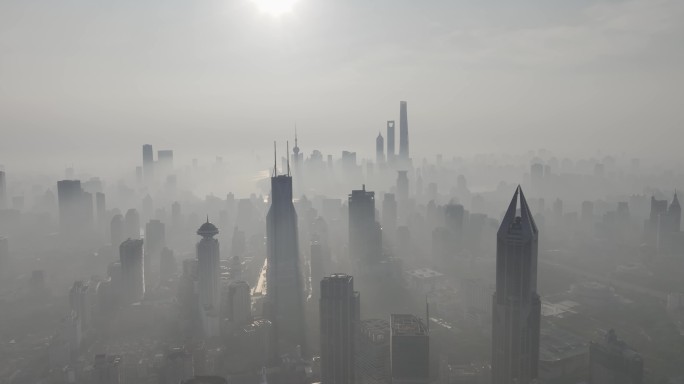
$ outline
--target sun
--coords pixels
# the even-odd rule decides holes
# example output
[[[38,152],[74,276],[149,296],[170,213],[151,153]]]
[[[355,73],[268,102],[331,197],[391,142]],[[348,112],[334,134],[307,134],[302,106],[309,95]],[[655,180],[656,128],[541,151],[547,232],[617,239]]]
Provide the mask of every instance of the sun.
[[[295,4],[298,0],[251,0],[257,7],[261,12],[266,13],[272,16],[278,17],[288,13],[292,12],[293,8]]]

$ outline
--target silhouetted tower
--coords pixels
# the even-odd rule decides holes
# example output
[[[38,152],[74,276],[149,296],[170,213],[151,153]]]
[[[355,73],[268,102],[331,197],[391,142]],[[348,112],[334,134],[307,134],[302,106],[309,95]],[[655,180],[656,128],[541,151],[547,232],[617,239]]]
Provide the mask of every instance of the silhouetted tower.
[[[405,203],[408,199],[409,195],[409,182],[407,172],[408,171],[402,170],[398,172],[396,184],[397,194],[398,201],[401,203]]]
[[[304,298],[304,286],[300,266],[298,236],[297,215],[292,200],[292,178],[289,173],[279,176],[274,163],[274,171],[271,180],[271,205],[267,214],[267,305],[266,312],[273,325],[273,332],[274,342],[271,349],[271,359],[275,359],[286,351],[281,349],[293,350],[298,346],[305,349]]]
[[[350,258],[359,272],[369,272],[366,267],[380,263],[382,256],[382,234],[380,226],[377,222],[375,216],[375,205],[374,192],[370,191],[366,191],[364,184],[362,190],[353,190],[348,197],[349,221],[349,246]]]
[[[492,344],[492,384],[509,384],[528,383],[537,378],[538,371],[541,305],[540,298],[537,292],[537,263],[538,231],[521,188],[518,187],[503,219],[497,235],[496,290],[493,297]],[[517,213],[518,197],[520,201],[520,214]]]
[[[143,164],[143,171],[144,177],[146,181],[151,181],[154,177],[154,154],[152,145],[148,144],[144,144],[142,148]]]
[[[391,336],[390,341],[390,357],[391,379],[391,384],[426,384],[430,382],[429,357],[429,329],[423,321],[414,315],[408,314],[390,314],[390,321]]]
[[[407,101],[400,101],[400,141],[399,156],[400,160],[404,165],[408,163],[409,157],[409,136],[408,131],[407,108]]]
[[[145,248],[144,263],[146,288],[147,290],[151,289],[152,283],[153,261],[159,262],[161,258],[161,253],[166,245],[166,237],[165,224],[158,220],[151,220],[146,224],[145,231]]]
[[[218,313],[220,306],[220,253],[218,240],[213,237],[219,233],[217,227],[209,222],[207,217],[207,221],[198,229],[197,234],[203,238],[196,244],[196,249],[198,264],[198,288],[200,305],[205,309],[209,309]]]
[[[125,234],[127,238],[134,239],[140,239],[140,217],[138,211],[132,208],[127,211],[125,217]]]
[[[333,384],[355,384],[355,327],[359,319],[359,293],[354,291],[353,277],[345,274],[334,274],[322,279],[320,283],[321,294],[320,303],[321,382]]]
[[[680,232],[681,228],[681,208],[678,199],[676,190],[674,194],[673,200],[668,210],[669,223],[671,231],[675,233]]]
[[[79,180],[62,180],[57,182],[60,232],[64,234],[77,234],[91,226],[93,218],[92,215],[92,196],[89,202],[88,196],[84,193]],[[90,204],[90,209],[88,209],[88,204]]]
[[[119,245],[121,268],[122,286],[123,290],[124,302],[128,304],[138,302],[143,299],[145,291],[143,253],[143,240],[137,239],[128,239]]]
[[[122,215],[116,214],[112,219],[110,223],[110,240],[112,246],[118,248],[124,240],[125,238],[124,220]]]
[[[387,121],[387,162],[391,164],[395,163],[395,121]]]
[[[384,139],[381,134],[382,133],[379,133],[376,139],[376,163],[379,165],[385,162],[384,147]]]

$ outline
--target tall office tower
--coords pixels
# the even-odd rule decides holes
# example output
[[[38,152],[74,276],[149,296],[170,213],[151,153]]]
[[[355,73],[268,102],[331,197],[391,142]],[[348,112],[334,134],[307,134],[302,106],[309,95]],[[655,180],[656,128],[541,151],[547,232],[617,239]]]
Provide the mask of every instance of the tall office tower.
[[[403,170],[398,171],[396,185],[397,195],[398,201],[404,203],[408,200],[409,196],[409,182],[408,178],[407,171]]]
[[[404,166],[408,164],[409,156],[409,145],[407,111],[407,101],[400,101],[400,139],[399,158]]]
[[[110,241],[112,246],[118,248],[125,239],[124,219],[122,215],[118,214],[112,217],[110,224]]]
[[[668,224],[670,228],[670,232],[677,233],[681,231],[681,208],[675,191],[672,203],[670,205],[667,213],[668,217]]]
[[[368,272],[367,267],[380,263],[382,258],[382,232],[380,226],[377,222],[375,216],[375,201],[374,197],[375,193],[371,191],[366,191],[364,184],[362,190],[353,190],[348,197],[349,221],[349,245],[350,259],[355,265],[359,272]]]
[[[139,239],[126,239],[119,247],[122,283],[123,302],[127,304],[138,302],[143,299],[145,291],[144,273],[143,252],[143,240]]]
[[[7,194],[6,179],[6,175],[5,171],[0,170],[0,209],[5,209],[7,206]]]
[[[95,357],[93,367],[93,384],[120,384],[121,380],[121,363],[122,357],[119,355],[115,355],[97,354]]]
[[[153,272],[152,263],[161,261],[161,254],[166,245],[166,239],[165,224],[158,220],[151,220],[146,224],[145,233],[145,238],[144,263],[146,290],[151,289],[153,280],[152,277]]]
[[[357,349],[356,364],[355,368],[359,383],[364,384],[385,384],[389,382],[390,362],[390,325],[388,321],[383,319],[363,319],[358,327],[356,349]]]
[[[231,323],[238,326],[244,326],[252,321],[251,302],[251,290],[249,284],[244,281],[231,282],[228,288],[228,309],[227,307],[228,318]]]
[[[88,202],[82,188],[79,180],[62,180],[57,182],[58,190],[58,200],[59,216],[60,232],[67,234],[76,234],[89,227],[92,222],[92,216],[88,218]],[[90,201],[91,206],[90,213],[92,213],[92,201]]]
[[[390,360],[391,380],[392,384],[419,384],[428,383],[430,378],[429,361],[429,334],[428,329],[421,319],[411,314],[390,314],[390,327],[391,331],[390,344]]]
[[[143,170],[144,178],[147,182],[154,180],[154,154],[152,145],[148,144],[144,144],[142,148],[143,164]]]
[[[589,353],[590,375],[590,383],[595,384],[642,384],[644,375],[643,360],[640,354],[631,349],[622,341],[617,338],[615,331],[610,329],[602,341],[590,343]]]
[[[647,243],[654,247],[658,247],[660,244],[659,236],[661,232],[661,226],[663,223],[663,218],[667,216],[668,203],[667,200],[657,200],[653,195],[651,198],[650,215],[645,227],[645,232]]]
[[[376,139],[376,163],[379,165],[384,163],[385,161],[384,148],[384,139],[380,132]]]
[[[140,239],[140,217],[138,211],[132,208],[128,209],[125,215],[125,236],[130,239]]]
[[[69,296],[70,310],[77,315],[80,319],[82,329],[86,329],[89,327],[91,320],[91,315],[90,308],[91,304],[87,292],[89,286],[82,281],[75,281],[69,292]]]
[[[97,223],[99,228],[105,228],[106,222],[106,201],[105,194],[101,192],[96,192],[95,197],[95,205],[96,217]]]
[[[541,305],[537,289],[537,265],[538,231],[521,188],[518,186],[502,222],[497,234],[496,290],[493,296],[492,345],[492,384],[529,383],[538,377]],[[517,214],[518,198],[520,202],[520,215]]]
[[[354,292],[353,277],[345,274],[334,274],[322,279],[320,283],[321,294],[320,301],[320,322],[321,382],[332,384],[355,384],[355,327],[359,320],[359,292]]]
[[[391,164],[395,163],[395,121],[387,121],[387,162]]]
[[[271,350],[271,359],[275,359],[283,353],[293,350],[299,345],[303,350],[306,346],[305,337],[304,308],[304,290],[303,279],[300,267],[298,236],[297,215],[292,200],[292,177],[288,174],[279,176],[274,168],[274,173],[271,179],[271,205],[267,214],[267,280],[268,284],[267,295],[267,314],[273,325],[272,329],[274,340]]]
[[[196,232],[203,238],[197,243],[196,249],[198,264],[198,286],[200,305],[206,310],[211,310],[218,313],[220,309],[220,253],[218,240],[213,237],[219,233],[217,228],[207,220]]]
[[[157,165],[158,165],[157,169],[160,173],[160,177],[164,178],[173,171],[173,150],[159,150],[157,153]]]

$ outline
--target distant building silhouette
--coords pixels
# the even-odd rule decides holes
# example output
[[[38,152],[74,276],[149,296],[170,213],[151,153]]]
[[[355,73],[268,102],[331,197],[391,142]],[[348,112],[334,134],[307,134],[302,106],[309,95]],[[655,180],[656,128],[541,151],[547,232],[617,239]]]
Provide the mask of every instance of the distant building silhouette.
[[[118,214],[113,216],[110,225],[110,239],[111,245],[117,249],[125,239],[125,234],[124,219],[122,215]]]
[[[132,209],[128,209],[125,215],[125,237],[132,239],[140,239],[140,215],[136,209],[130,208]]]
[[[162,251],[166,245],[166,237],[165,224],[158,220],[151,220],[146,224],[145,231],[145,247],[144,262],[146,289],[149,290],[152,286],[153,264],[159,263]]]
[[[123,301],[127,304],[138,302],[143,299],[145,292],[143,252],[143,240],[137,239],[128,239],[121,243],[119,247],[121,267],[121,271],[123,295]]]
[[[407,101],[400,101],[400,139],[399,158],[402,166],[407,166],[410,158],[409,153],[409,135],[407,113]]]
[[[154,153],[152,145],[146,144],[142,146],[143,168],[144,179],[148,182],[152,181],[154,178]]]
[[[397,182],[396,180],[397,197],[400,204],[405,204],[409,197],[409,187],[408,172],[404,170],[399,170],[401,171],[397,171]]]
[[[350,384],[355,383],[355,366],[354,362],[355,350],[355,328],[357,324],[359,315],[359,297],[358,292],[354,292],[353,277],[345,274],[334,274],[322,279],[320,283],[321,294],[320,301],[321,378],[322,383],[341,384]]]
[[[381,260],[382,256],[382,232],[380,226],[375,217],[375,193],[371,191],[366,191],[364,184],[362,190],[353,190],[348,197],[349,221],[349,246],[350,258],[358,270],[365,273],[369,272],[367,267],[378,264]]]
[[[381,133],[379,133],[376,139],[376,163],[379,167],[379,165],[384,163],[385,161],[384,148],[384,139]]]
[[[413,315],[407,314],[391,314],[390,319],[391,337],[390,346],[391,384],[426,384],[430,382],[429,355],[429,336],[428,329],[421,319]]]
[[[396,154],[395,149],[395,121],[391,120],[392,121],[387,121],[387,161],[390,165],[395,163],[395,158]]]
[[[537,259],[538,231],[522,190],[518,187],[497,232],[496,289],[493,297],[492,344],[492,384],[506,384],[529,383],[538,377],[541,306],[541,302],[537,290]],[[520,214],[517,213],[519,199]]]
[[[81,233],[92,225],[93,218],[92,215],[93,210],[92,205],[92,195],[83,191],[80,180],[62,180],[57,182],[60,232],[66,235],[73,235]]]

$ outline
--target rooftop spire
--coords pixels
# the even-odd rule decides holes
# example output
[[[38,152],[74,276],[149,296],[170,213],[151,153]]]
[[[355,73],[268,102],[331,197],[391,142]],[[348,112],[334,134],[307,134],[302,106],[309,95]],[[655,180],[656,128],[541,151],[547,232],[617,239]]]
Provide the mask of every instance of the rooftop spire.
[[[522,188],[518,185],[497,233],[499,237],[504,236],[509,233],[513,225],[519,226],[519,230],[528,235],[535,236],[539,233],[526,200],[523,193]],[[520,201],[520,216],[517,215],[518,203],[518,198]]]

